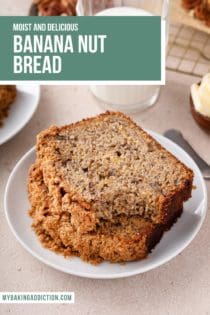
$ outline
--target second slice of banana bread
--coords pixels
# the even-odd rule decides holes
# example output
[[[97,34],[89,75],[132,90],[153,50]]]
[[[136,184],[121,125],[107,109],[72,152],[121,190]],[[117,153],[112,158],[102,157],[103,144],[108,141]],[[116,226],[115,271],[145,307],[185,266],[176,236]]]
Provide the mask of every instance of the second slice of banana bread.
[[[108,221],[104,221],[98,226],[94,232],[82,233],[71,224],[71,215],[68,208],[58,213],[52,205],[52,198],[48,195],[48,190],[43,180],[43,175],[39,165],[35,164],[30,169],[28,186],[29,198],[31,205],[30,214],[33,220],[33,228],[37,235],[43,246],[55,252],[61,253],[65,256],[79,256],[84,260],[95,264],[105,260],[113,262],[123,262],[136,260],[145,258],[151,250],[159,241],[164,231],[164,226],[154,224],[138,216],[128,217],[124,215],[120,215],[114,223]]]

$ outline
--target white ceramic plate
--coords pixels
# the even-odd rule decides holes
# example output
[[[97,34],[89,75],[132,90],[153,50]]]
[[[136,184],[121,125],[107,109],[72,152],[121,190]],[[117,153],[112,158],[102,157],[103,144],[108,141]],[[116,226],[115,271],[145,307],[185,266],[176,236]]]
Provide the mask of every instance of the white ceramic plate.
[[[39,85],[17,85],[17,97],[15,101],[11,106],[8,116],[3,122],[3,126],[0,129],[0,145],[1,145],[16,135],[28,122],[32,117],[38,105],[40,96],[40,89]]]
[[[5,193],[5,208],[7,220],[12,231],[17,239],[22,245],[26,249],[34,256],[46,264],[58,270],[74,275],[91,278],[104,279],[109,279],[125,277],[145,272],[155,268],[167,262],[173,258],[186,248],[194,238],[198,232],[204,220],[207,207],[207,196],[206,187],[200,171],[197,166],[189,156],[178,146],[169,140],[153,132],[149,133],[155,138],[166,148],[170,151],[193,170],[195,174],[194,184],[197,188],[193,192],[192,198],[185,204],[183,214],[176,224],[172,227],[170,231],[166,232],[160,242],[146,259],[140,261],[123,264],[113,264],[105,262],[96,266],[86,263],[77,258],[72,258],[66,259],[61,255],[56,254],[48,250],[43,248],[37,239],[35,234],[31,228],[32,221],[29,217],[27,212],[30,207],[27,195],[27,190],[26,186],[28,170],[30,166],[35,160],[35,148],[31,149],[18,163],[14,169],[8,181]]]

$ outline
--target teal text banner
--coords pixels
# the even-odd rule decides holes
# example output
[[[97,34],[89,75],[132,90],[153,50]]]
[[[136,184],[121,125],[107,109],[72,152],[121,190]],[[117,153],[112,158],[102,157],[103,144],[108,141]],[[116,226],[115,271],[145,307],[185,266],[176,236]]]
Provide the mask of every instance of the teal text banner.
[[[116,17],[105,16],[103,17],[0,17],[0,81],[42,81],[147,81],[160,82],[163,75],[161,72],[161,20],[159,16],[127,17],[120,16]]]

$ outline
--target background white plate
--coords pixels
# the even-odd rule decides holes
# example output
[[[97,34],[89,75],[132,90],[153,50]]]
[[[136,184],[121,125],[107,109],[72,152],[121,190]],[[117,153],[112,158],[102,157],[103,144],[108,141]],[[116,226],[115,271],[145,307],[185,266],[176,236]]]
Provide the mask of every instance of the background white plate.
[[[25,249],[26,249],[34,256],[46,264],[58,270],[74,275],[91,278],[104,279],[109,279],[125,277],[145,272],[155,268],[167,262],[177,255],[191,242],[198,232],[202,224],[205,217],[207,206],[207,196],[206,187],[200,171],[197,166],[189,156],[178,146],[169,140],[153,132],[149,132],[152,136],[194,171],[195,175],[194,185],[197,187],[193,192],[192,197],[185,205],[183,214],[171,230],[165,233],[162,239],[152,252],[147,259],[135,262],[131,262],[124,264],[113,264],[105,262],[96,266],[86,263],[77,258],[66,259],[61,255],[56,254],[48,250],[43,248],[37,239],[35,234],[31,228],[32,221],[29,217],[27,212],[30,207],[27,196],[27,179],[28,169],[35,159],[35,148],[31,149],[18,163],[11,174],[6,187],[4,204],[7,219],[10,227],[15,236]]]
[[[17,85],[17,97],[15,101],[11,106],[9,110],[9,113],[7,118],[3,120],[3,125],[0,129],[0,145],[11,139],[14,136],[25,126],[32,117],[38,105],[40,96],[40,89],[39,85],[30,84],[28,85]]]

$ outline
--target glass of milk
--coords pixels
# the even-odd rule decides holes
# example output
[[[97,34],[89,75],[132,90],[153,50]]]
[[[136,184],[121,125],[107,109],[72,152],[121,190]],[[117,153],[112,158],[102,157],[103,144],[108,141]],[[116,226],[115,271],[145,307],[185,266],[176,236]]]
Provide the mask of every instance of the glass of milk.
[[[122,111],[128,113],[137,112],[145,109],[155,104],[159,96],[160,90],[160,86],[143,85],[92,85],[90,88],[93,94],[101,101],[104,108],[109,109]],[[81,15],[118,16],[132,16],[159,15],[166,23],[166,43],[168,36],[168,26],[169,0],[87,0],[79,0],[77,4],[77,15]]]

